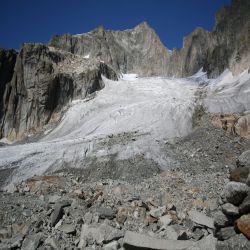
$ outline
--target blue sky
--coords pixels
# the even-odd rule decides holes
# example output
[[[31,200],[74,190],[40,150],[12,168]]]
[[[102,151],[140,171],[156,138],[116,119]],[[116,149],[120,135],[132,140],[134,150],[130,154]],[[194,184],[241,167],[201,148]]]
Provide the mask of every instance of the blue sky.
[[[199,26],[203,27],[208,30],[212,29],[214,22],[214,16],[216,11],[224,5],[230,4],[231,0],[132,0],[50,0],[0,0],[0,7],[1,11],[0,18],[0,47],[11,48],[19,48],[22,42],[41,42],[46,43],[52,35],[57,34],[69,33],[73,34],[84,33],[100,25],[104,25],[107,29],[121,30],[134,27],[139,23],[146,20],[155,30],[160,37],[163,43],[169,48],[177,47],[178,48],[182,47],[182,38]]]

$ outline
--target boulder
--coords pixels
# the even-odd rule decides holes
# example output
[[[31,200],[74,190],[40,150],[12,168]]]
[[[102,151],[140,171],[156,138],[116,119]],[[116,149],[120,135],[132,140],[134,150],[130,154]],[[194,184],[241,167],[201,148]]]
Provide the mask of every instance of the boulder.
[[[245,167],[250,167],[250,150],[246,150],[248,151],[244,151],[238,158],[238,161],[237,162],[238,166]]]
[[[236,235],[236,233],[234,229],[234,227],[224,227],[226,228],[221,228],[220,230],[216,232],[215,236],[220,240],[226,240]]]
[[[150,212],[149,212],[152,217],[157,218],[161,217],[165,212],[166,211],[166,207],[164,206],[162,207],[155,208],[150,210]]]
[[[122,224],[126,221],[128,214],[128,208],[123,207],[119,207],[121,208],[118,208],[116,216],[116,219],[118,223]]]
[[[67,234],[74,234],[76,231],[75,226],[71,224],[63,224],[59,226],[58,229],[59,230]]]
[[[31,235],[27,236],[24,240],[22,245],[21,250],[36,250],[40,244],[43,236],[42,233],[37,233],[39,234]]]
[[[231,216],[237,216],[239,213],[239,208],[230,203],[227,203],[222,205],[222,210],[224,214]]]
[[[250,214],[246,214],[248,215],[243,215],[236,221],[236,225],[239,231],[243,233],[246,237],[250,239]]]
[[[105,250],[117,250],[119,245],[120,244],[116,241],[114,241],[112,242],[107,244],[102,248]]]
[[[242,137],[249,139],[250,139],[250,114],[249,114],[242,116],[238,119],[236,124],[235,125],[235,130],[236,134],[237,134]]]
[[[6,227],[4,228],[0,228],[0,241],[2,239],[11,238],[12,234],[11,228],[10,227]]]
[[[220,228],[221,228],[233,225],[233,221],[235,221],[229,216],[225,215],[222,211],[219,211],[214,214],[214,225],[217,229]]]
[[[55,226],[59,221],[62,217],[64,212],[63,209],[65,207],[70,206],[71,203],[68,201],[61,201],[59,202],[58,202],[55,206],[53,211],[51,215],[51,226]]]
[[[161,217],[160,216],[159,221],[160,225],[164,227],[168,226],[172,221],[172,217],[169,215],[165,215]]]
[[[173,224],[175,225],[167,226],[164,231],[166,232],[167,238],[167,239],[174,240],[185,240],[189,239],[189,233],[188,229],[183,226],[177,224]]]
[[[105,207],[100,207],[96,209],[96,213],[98,214],[101,219],[105,219],[105,218],[109,219],[113,219],[115,217],[115,213],[114,212],[111,208]]]
[[[248,166],[240,167],[242,166],[238,167],[234,169],[230,172],[230,181],[232,181],[246,183],[248,177],[250,172],[250,167]]]
[[[78,247],[80,248],[84,248],[88,243],[88,241],[95,241],[97,244],[108,243],[112,241],[117,240],[123,237],[124,235],[124,233],[120,230],[114,228],[108,225],[104,224],[91,225],[83,224],[82,227],[81,231],[80,240]]]
[[[210,217],[209,217],[204,214],[193,209],[191,210],[190,210],[188,214],[190,219],[194,222],[200,225],[202,225],[212,229],[214,228],[214,219]]]
[[[183,250],[188,248],[189,247],[193,246],[193,242],[189,241],[183,241],[158,239],[150,237],[151,236],[144,235],[137,233],[129,231],[128,230],[125,234],[124,241],[124,245],[123,245],[126,250],[140,249],[144,249],[165,250]]]
[[[132,232],[128,230],[125,234],[123,247],[127,250],[143,249],[147,250],[151,249],[158,250],[215,250],[215,247],[217,240],[211,235],[201,240],[196,242],[188,240],[171,240],[159,239],[137,233]]]
[[[236,206],[240,204],[247,195],[250,189],[246,184],[238,182],[233,182],[233,181],[227,183],[223,191],[222,197],[225,197],[226,201]]]

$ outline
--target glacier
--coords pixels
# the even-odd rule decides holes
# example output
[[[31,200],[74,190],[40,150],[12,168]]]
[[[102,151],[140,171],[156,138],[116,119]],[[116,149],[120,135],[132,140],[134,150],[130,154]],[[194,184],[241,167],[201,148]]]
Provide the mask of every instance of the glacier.
[[[118,82],[103,78],[106,87],[84,100],[73,100],[60,122],[55,128],[44,131],[43,137],[38,142],[11,145],[0,147],[0,169],[13,168],[13,173],[7,183],[17,183],[35,175],[53,172],[62,168],[66,164],[76,168],[87,168],[92,159],[103,161],[111,155],[115,155],[116,160],[133,158],[139,155],[157,162],[161,169],[166,169],[171,161],[167,153],[164,149],[164,144],[172,138],[181,137],[189,134],[193,128],[192,119],[196,105],[203,103],[209,112],[243,112],[250,109],[249,93],[250,89],[250,74],[246,71],[237,77],[232,76],[232,72],[226,71],[217,79],[207,79],[205,72],[199,71],[195,76],[184,78],[150,77],[140,78],[135,74],[122,75]],[[206,93],[204,100],[197,99],[197,90]]]

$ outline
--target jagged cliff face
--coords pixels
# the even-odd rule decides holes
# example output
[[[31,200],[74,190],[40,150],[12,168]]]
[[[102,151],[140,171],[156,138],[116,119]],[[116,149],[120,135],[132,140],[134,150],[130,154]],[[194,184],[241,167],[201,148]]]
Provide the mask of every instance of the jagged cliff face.
[[[5,115],[6,109],[6,102],[8,102],[8,99],[5,97],[9,95],[8,94],[6,90],[6,87],[11,80],[13,75],[15,63],[16,61],[17,52],[16,52],[13,50],[6,50],[0,49],[0,121],[2,120],[4,115]]]
[[[214,29],[211,34],[213,38],[213,42],[215,45],[210,52],[207,58],[206,63],[204,69],[214,76],[220,74],[225,68],[229,68],[236,74],[241,73],[245,69],[250,67],[250,0],[233,0],[231,6],[225,7],[216,14],[216,23]]]
[[[166,73],[168,75],[172,75],[180,77],[192,75],[202,68],[207,72],[209,77],[215,77],[222,73],[226,69],[228,68],[237,74],[250,67],[250,0],[233,0],[231,6],[222,8],[216,15],[216,20],[214,28],[212,32],[208,32],[201,28],[198,28],[184,39],[183,44],[183,48],[180,50],[174,50],[170,59]]]
[[[169,61],[170,55],[168,51],[164,46],[152,28],[151,29],[146,22],[140,24],[133,29],[122,31],[115,31],[105,30],[102,26],[90,32],[79,35],[70,35],[68,34],[60,36],[55,36],[50,40],[49,45],[72,53],[84,56],[88,56],[91,58],[97,58],[112,66],[116,70],[125,73],[136,73],[143,76],[158,75],[165,75],[167,68],[167,62]]]
[[[57,121],[60,117],[62,109],[66,106],[68,102],[75,98],[83,98],[87,95],[103,87],[102,76],[103,75],[111,79],[117,79],[115,72],[105,64],[97,60],[84,59],[70,53],[60,52],[52,48],[39,44],[25,44],[18,55],[15,64],[11,64],[11,66],[15,65],[11,81],[5,84],[4,95],[2,99],[4,104],[4,110],[0,120],[1,128],[1,132],[0,137],[6,137],[11,140],[23,138],[26,134],[39,130],[46,124],[53,121]]]

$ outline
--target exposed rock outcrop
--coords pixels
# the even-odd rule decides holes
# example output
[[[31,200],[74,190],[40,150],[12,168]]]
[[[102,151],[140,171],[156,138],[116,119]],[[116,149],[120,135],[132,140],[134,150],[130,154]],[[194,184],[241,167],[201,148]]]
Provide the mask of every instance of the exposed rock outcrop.
[[[26,133],[35,132],[49,122],[56,121],[60,118],[61,111],[69,101],[75,98],[83,98],[87,95],[103,87],[102,75],[112,79],[117,79],[116,73],[109,67],[105,64],[97,60],[89,60],[70,53],[60,52],[52,48],[39,44],[24,44],[20,52],[17,57],[12,80],[6,86],[3,100],[4,104],[4,112],[1,121],[1,132],[0,137],[6,137],[11,140],[23,138]]]
[[[223,7],[216,15],[215,25],[212,32],[208,32],[201,28],[198,28],[184,39],[183,44],[183,48],[180,50],[174,50],[172,54],[167,72],[168,75],[174,75],[179,77],[191,75],[197,72],[202,67],[208,74],[208,76],[213,77],[217,76],[223,72],[224,70],[228,68],[236,74],[240,73],[245,69],[250,68],[250,2],[247,0],[233,0],[231,6]]]
[[[144,76],[157,75],[162,75],[166,73],[167,67],[167,63],[170,57],[170,54],[164,46],[155,32],[145,21],[132,29],[121,31],[115,31],[107,30],[101,26],[90,32],[78,35],[73,35],[67,34],[60,36],[55,36],[50,40],[49,45],[72,53],[92,58],[97,58],[112,66],[115,69],[125,73],[137,73]]]
[[[9,95],[5,92],[7,84],[11,81],[14,70],[16,60],[17,52],[13,50],[8,50],[0,49],[0,123],[1,125],[1,121],[5,112],[5,105],[4,100],[6,100],[6,96],[4,99],[4,95]]]

